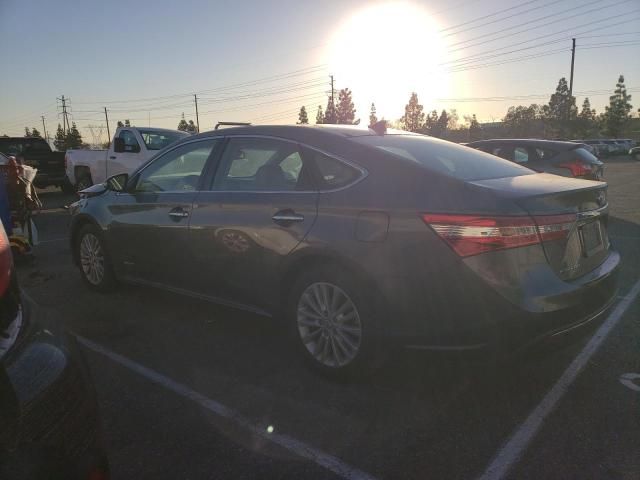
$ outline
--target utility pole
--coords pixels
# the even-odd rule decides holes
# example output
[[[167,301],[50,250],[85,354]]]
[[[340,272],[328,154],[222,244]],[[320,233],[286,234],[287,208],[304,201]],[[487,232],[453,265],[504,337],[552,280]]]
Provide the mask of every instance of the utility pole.
[[[198,107],[197,98],[197,94],[194,94],[195,107],[196,117],[197,132],[200,133],[199,126],[199,122]]]
[[[46,128],[45,119],[44,115],[41,116],[43,127],[43,131],[45,140],[48,142],[48,137]]]
[[[111,140],[109,123],[107,109],[105,106],[104,109],[106,124],[107,131],[109,146],[111,141]]]
[[[62,105],[63,126],[63,130],[65,134],[67,134],[70,127],[68,118],[67,105],[68,97],[66,100],[64,95],[62,95],[61,98],[57,98],[57,100],[60,100]]]
[[[572,37],[572,46],[571,67],[570,74],[569,95],[569,99],[567,115],[567,119],[571,121],[571,102],[573,87],[574,67],[575,55],[576,43],[576,39]]]
[[[335,107],[334,98],[334,76],[332,75],[330,75],[331,83],[331,102]]]

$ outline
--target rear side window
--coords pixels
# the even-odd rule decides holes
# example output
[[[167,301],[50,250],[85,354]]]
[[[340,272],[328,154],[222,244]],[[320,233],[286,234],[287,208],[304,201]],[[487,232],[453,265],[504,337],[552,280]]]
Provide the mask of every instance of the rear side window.
[[[362,175],[361,171],[341,161],[316,151],[312,151],[313,159],[320,177],[320,190],[329,190],[343,187],[356,181]]]
[[[386,135],[382,136],[366,136],[354,137],[353,141],[371,146],[422,165],[430,170],[461,180],[469,181],[526,175],[536,173],[527,168],[477,150],[441,140],[425,136],[413,135]]]
[[[529,155],[527,149],[523,147],[516,147],[514,150],[513,160],[517,163],[525,163],[529,161]]]
[[[543,148],[536,148],[536,153],[539,160],[547,160],[551,158],[555,155],[555,152],[551,150]]]

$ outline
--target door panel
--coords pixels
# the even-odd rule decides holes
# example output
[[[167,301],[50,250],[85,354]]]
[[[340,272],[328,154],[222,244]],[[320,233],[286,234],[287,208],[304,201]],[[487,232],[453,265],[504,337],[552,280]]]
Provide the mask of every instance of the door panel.
[[[126,276],[181,288],[185,283],[186,274],[193,266],[188,247],[188,229],[194,199],[200,187],[202,173],[211,158],[215,156],[215,146],[221,139],[205,139],[181,144],[157,158],[137,174],[130,192],[118,194],[114,203],[110,206],[112,221],[108,232],[117,268]]]
[[[262,308],[269,307],[277,300],[274,296],[280,266],[284,258],[302,242],[313,224],[317,214],[318,194],[314,187],[310,167],[304,160],[297,144],[280,140],[252,137],[230,138],[218,166],[211,191],[200,192],[195,200],[189,231],[189,242],[197,270],[190,279],[190,287],[199,292]]]
[[[132,194],[125,193],[118,195],[117,200],[110,206],[112,218],[109,232],[111,249],[114,253],[114,259],[119,272],[129,277],[176,286],[184,282],[186,243],[188,235],[189,218],[196,192],[173,192],[163,193],[141,192]]]
[[[201,192],[195,201],[190,225],[189,240],[197,270],[190,281],[190,286],[199,292],[261,307],[268,306],[281,261],[304,239],[316,219],[318,193],[291,193]],[[289,216],[297,219],[292,221],[273,219],[279,212],[283,218]]]

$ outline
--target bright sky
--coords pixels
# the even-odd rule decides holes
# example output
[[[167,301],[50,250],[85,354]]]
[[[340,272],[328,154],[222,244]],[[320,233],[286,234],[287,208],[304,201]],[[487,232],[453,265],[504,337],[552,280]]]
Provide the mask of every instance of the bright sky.
[[[475,113],[481,121],[501,120],[509,105],[547,102],[561,76],[569,77],[571,36],[577,37],[574,89],[579,105],[587,93],[597,111],[602,111],[620,73],[624,74],[636,108],[640,106],[640,5],[637,0],[418,0],[410,2],[346,0],[305,1],[115,0],[59,0],[0,0],[0,56],[4,69],[0,82],[0,134],[22,134],[25,126],[41,128],[44,114],[50,136],[54,133],[61,110],[56,97],[70,98],[70,111],[87,141],[91,141],[90,124],[97,133],[105,124],[103,106],[108,108],[112,134],[117,120],[131,119],[133,124],[175,128],[182,115],[195,120],[193,93],[198,93],[201,130],[211,129],[216,121],[251,121],[257,123],[295,123],[300,105],[305,105],[312,123],[319,103],[326,107],[330,73],[335,76],[335,88],[349,87],[353,92],[358,117],[367,122],[371,101],[376,103],[379,118],[399,119],[412,90],[416,91],[426,111],[456,108],[460,116]]]

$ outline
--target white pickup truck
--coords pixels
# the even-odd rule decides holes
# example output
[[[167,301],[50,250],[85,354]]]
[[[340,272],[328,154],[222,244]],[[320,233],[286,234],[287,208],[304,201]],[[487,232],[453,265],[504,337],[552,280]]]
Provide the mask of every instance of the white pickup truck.
[[[182,131],[154,128],[132,127],[118,127],[108,150],[67,150],[65,157],[66,173],[67,177],[71,183],[78,191],[87,188],[92,185],[102,183],[110,176],[120,173],[130,173],[153,156],[157,152],[165,147],[190,134]]]

